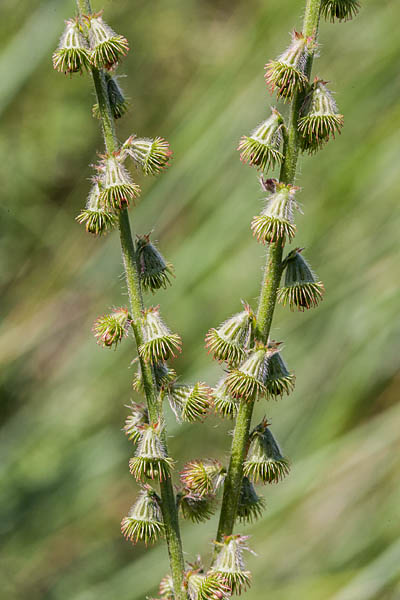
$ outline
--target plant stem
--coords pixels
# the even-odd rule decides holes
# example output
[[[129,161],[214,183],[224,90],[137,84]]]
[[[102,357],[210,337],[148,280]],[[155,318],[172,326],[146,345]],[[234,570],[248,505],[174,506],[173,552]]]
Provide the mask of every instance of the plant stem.
[[[144,306],[139,275],[137,268],[135,250],[127,208],[120,210],[119,219],[119,228],[121,248],[126,281],[133,320],[132,326],[137,347],[144,343],[144,339],[141,323]],[[168,549],[176,600],[185,600],[185,594],[182,588],[184,569],[184,563],[176,502],[171,477],[169,476],[160,483],[161,501],[161,507]],[[114,118],[113,118],[109,102],[105,78],[102,71],[93,67],[91,69],[100,115],[106,151],[110,154],[118,149]],[[158,400],[158,396],[152,369],[149,363],[139,358],[150,421],[156,424],[162,416],[162,407]],[[90,0],[77,0],[78,8],[81,14],[92,14]]]
[[[217,536],[217,540],[221,541],[224,537],[232,534],[235,522],[243,476],[243,466],[249,443],[249,435],[254,403],[242,399],[238,412],[232,441],[230,462],[227,476],[225,480],[222,504]],[[257,314],[257,334],[260,339],[267,343],[270,333],[282,271],[281,267],[283,250],[283,243],[270,244],[267,254],[265,270],[259,300]],[[292,101],[287,133],[284,142],[284,158],[281,166],[280,177],[280,182],[287,184],[293,184],[295,180],[299,150],[298,133],[298,121],[301,107],[304,100],[304,92],[296,91]],[[303,24],[303,34],[307,37],[313,36],[317,37],[320,16],[321,0],[306,0],[306,6]],[[313,52],[308,57],[305,69],[306,76],[310,79],[313,60]]]

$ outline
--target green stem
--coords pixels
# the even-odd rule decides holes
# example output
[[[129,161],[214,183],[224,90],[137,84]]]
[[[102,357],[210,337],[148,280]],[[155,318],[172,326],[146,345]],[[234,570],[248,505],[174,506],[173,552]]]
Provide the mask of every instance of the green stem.
[[[235,522],[243,475],[243,466],[249,443],[249,435],[254,403],[242,400],[238,412],[232,441],[230,462],[227,476],[225,480],[222,504],[217,536],[217,540],[221,541],[224,537],[232,534]],[[282,271],[281,267],[283,251],[283,245],[278,243],[270,246],[267,253],[265,270],[262,283],[257,312],[257,323],[258,337],[266,343],[269,338]],[[304,100],[304,92],[296,91],[292,102],[287,132],[284,142],[284,159],[281,166],[280,177],[280,183],[293,184],[295,180],[299,150],[298,131],[297,127],[301,107]],[[306,0],[306,6],[303,24],[303,34],[308,37],[313,35],[317,36],[318,31],[321,5],[322,0]],[[314,54],[310,54],[307,60],[305,72],[310,79]]]
[[[161,501],[161,506],[171,568],[176,600],[185,600],[186,596],[183,587],[184,563],[177,508],[171,477],[167,477],[160,485]],[[137,347],[144,343],[144,339],[141,323],[144,306],[136,260],[135,249],[127,209],[122,209],[119,216],[119,228],[121,248],[126,281],[133,320],[132,326]],[[116,151],[118,147],[114,121],[109,102],[105,78],[102,71],[92,67],[91,69],[100,115],[106,151],[110,154]],[[162,416],[162,408],[158,400],[158,396],[152,369],[149,363],[140,358],[140,364],[150,421],[154,423],[158,422]],[[92,14],[90,0],[77,0],[78,8],[81,14]]]

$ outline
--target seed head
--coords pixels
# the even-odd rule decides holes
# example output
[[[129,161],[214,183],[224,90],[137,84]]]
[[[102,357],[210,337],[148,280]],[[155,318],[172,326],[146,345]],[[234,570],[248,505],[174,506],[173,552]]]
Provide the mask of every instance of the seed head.
[[[111,69],[118,61],[121,57],[126,55],[129,50],[129,45],[126,38],[115,33],[108,24],[104,22],[100,13],[96,13],[84,17],[88,27],[91,52],[90,58],[93,65],[97,68]]]
[[[210,329],[205,339],[208,350],[214,354],[214,358],[221,361],[225,361],[231,365],[235,365],[240,362],[243,358],[251,340],[251,335],[253,331],[255,323],[255,316],[249,305],[243,302],[243,305],[245,310],[231,317],[223,323],[216,329],[214,328]]]
[[[229,372],[225,380],[226,391],[235,398],[242,398],[248,401],[254,401],[261,395],[266,395],[266,384],[268,372],[268,364],[270,356],[270,352],[266,346],[260,345],[257,349],[251,352],[246,360],[238,367]]]
[[[82,32],[78,19],[71,19],[66,22],[65,29],[61,37],[59,45],[52,58],[54,69],[60,72],[71,73],[82,71],[83,68],[88,68],[90,54],[88,45]]]
[[[298,206],[295,200],[295,195],[298,189],[297,187],[276,182],[275,187],[275,192],[268,197],[266,206],[259,216],[255,216],[252,221],[251,228],[258,241],[264,243],[273,243],[287,239],[291,241],[295,235],[296,229],[293,212]]]
[[[147,478],[165,480],[170,473],[173,463],[172,459],[168,457],[164,444],[160,438],[161,428],[160,424],[145,424],[141,426],[141,435],[135,455],[129,462],[130,473],[139,481]]]
[[[146,360],[155,363],[167,360],[171,357],[175,357],[177,352],[181,352],[181,346],[182,342],[180,336],[171,332],[161,319],[158,307],[151,307],[144,311],[143,318],[144,342],[139,348],[139,354]]]
[[[268,422],[264,419],[255,429],[251,435],[251,442],[249,448],[247,457],[244,463],[244,475],[256,483],[259,479],[264,483],[277,483],[285,477],[289,472],[289,464],[287,459],[283,457],[279,446],[271,431],[270,431]]]
[[[132,134],[124,143],[122,147],[122,152],[131,157],[136,165],[143,170],[144,175],[156,175],[162,172],[165,168],[169,166],[169,161],[172,154],[169,144],[165,139],[158,137],[153,139],[147,138],[138,138]]]
[[[172,264],[167,262],[158,250],[154,244],[150,242],[150,235],[137,236],[136,251],[136,259],[142,287],[145,291],[155,291],[161,288],[166,289],[167,284],[171,284],[170,276],[173,276],[173,268]]]
[[[105,208],[110,211],[120,210],[125,207],[129,206],[130,201],[136,198],[140,193],[140,188],[137,184],[133,183],[129,174],[123,165],[119,154],[104,156],[101,161],[96,167],[99,172],[101,185],[100,201]]]
[[[123,518],[121,524],[121,530],[126,539],[131,540],[135,545],[138,541],[142,541],[146,544],[153,543],[163,535],[163,522],[159,504],[160,500],[155,491],[150,486],[145,485],[136,502],[129,511],[128,516]]]

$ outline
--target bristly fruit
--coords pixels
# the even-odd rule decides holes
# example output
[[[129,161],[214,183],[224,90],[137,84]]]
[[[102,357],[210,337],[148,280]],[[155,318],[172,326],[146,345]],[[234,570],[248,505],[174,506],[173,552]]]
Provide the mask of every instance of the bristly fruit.
[[[141,236],[137,236],[136,249],[136,260],[141,281],[142,289],[153,292],[161,288],[166,289],[167,285],[171,285],[171,276],[173,276],[173,268],[172,264],[167,262],[154,244],[150,240],[150,235],[145,235]]]
[[[294,208],[299,208],[295,200],[295,195],[299,188],[288,184],[275,182],[275,192],[268,197],[266,206],[260,215],[254,217],[251,224],[251,228],[258,241],[264,243],[274,243],[278,241],[283,241],[286,237],[290,243],[296,233],[296,226],[294,222]]]
[[[232,594],[237,594],[239,595],[249,587],[251,582],[251,576],[250,571],[246,570],[243,557],[244,550],[252,551],[247,546],[248,536],[232,535],[224,538],[223,543],[215,542],[218,552],[215,561],[211,568],[211,572],[216,573],[230,589]]]
[[[210,519],[214,513],[215,508],[213,502],[213,498],[206,496],[200,496],[194,493],[190,490],[185,489],[177,495],[177,503],[182,513],[183,518],[196,523],[204,522]]]
[[[110,348],[112,347],[116,348],[117,346],[127,334],[131,323],[131,319],[127,309],[123,307],[115,309],[109,314],[100,317],[94,322],[93,331],[98,343],[104,347]]]
[[[218,460],[195,460],[186,464],[180,475],[181,480],[185,488],[190,490],[193,493],[201,497],[204,496],[214,496],[226,477],[226,470]]]
[[[237,512],[237,517],[241,522],[249,523],[261,517],[262,513],[265,508],[265,502],[263,498],[257,495],[255,488],[248,478],[249,477],[243,476]]]
[[[110,69],[116,64],[121,57],[126,55],[129,50],[129,45],[127,39],[121,35],[116,34],[111,28],[102,18],[101,13],[93,14],[84,17],[88,27],[91,52],[90,58],[93,65],[97,68],[101,68]]]
[[[178,384],[174,383],[165,390],[171,407],[178,421],[194,422],[203,420],[208,414],[212,405],[211,398],[211,390],[205,383],[199,382],[192,386],[183,384]]]
[[[277,300],[284,305],[289,304],[292,311],[296,307],[301,311],[316,307],[322,299],[325,290],[322,282],[317,280],[317,278],[306,261],[301,254],[303,249],[297,248],[289,253],[283,262],[283,267],[285,271],[285,278],[284,285],[278,289]]]
[[[261,480],[264,484],[269,483],[277,483],[285,477],[289,472],[289,465],[288,460],[284,458],[277,442],[269,428],[269,424],[265,418],[255,429],[250,436],[251,441],[246,460],[244,463],[244,475],[254,482]]]
[[[127,516],[122,519],[121,526],[121,530],[126,539],[131,540],[135,545],[138,541],[142,541],[146,544],[153,543],[163,535],[163,523],[160,505],[160,499],[154,490],[150,486],[145,485],[134,505],[131,508]]]
[[[139,186],[133,182],[128,172],[122,163],[121,157],[117,154],[103,156],[101,161],[96,167],[99,173],[101,186],[100,201],[107,210],[119,210],[128,206],[130,202],[139,196],[141,190]]]
[[[289,372],[280,352],[275,354],[270,358],[269,365],[268,379],[266,384],[268,395],[276,398],[285,394],[289,395],[290,392],[293,391],[295,383],[295,376]]]
[[[315,42],[313,37],[306,37],[301,33],[294,31],[292,34],[292,41],[290,45],[278,58],[267,63],[265,67],[266,71],[265,78],[267,84],[272,91],[276,90],[278,98],[280,97],[287,101],[292,99],[295,91],[305,89],[308,80],[305,74],[305,68],[308,55],[314,51],[315,47]]]
[[[97,178],[93,178],[93,185],[89,193],[86,208],[82,210],[76,219],[79,223],[84,224],[87,232],[99,236],[106,233],[110,230],[114,229],[118,224],[118,217],[114,211],[105,208],[101,201],[101,192],[99,182]]]
[[[222,600],[230,598],[230,590],[216,573],[210,572],[205,575],[202,568],[197,568],[187,572],[185,578],[185,586],[189,600]]]
[[[88,45],[83,34],[79,23],[77,19],[71,19],[66,22],[65,29],[61,37],[59,45],[52,57],[54,69],[60,72],[69,73],[76,73],[89,66],[89,58],[90,54]]]
[[[272,108],[270,117],[253,130],[249,136],[243,136],[239,142],[238,149],[241,153],[240,160],[264,171],[274,167],[276,163],[280,163],[283,158],[280,148],[282,141],[282,130],[284,126],[284,122],[282,117],[276,109]]]
[[[331,136],[334,138],[336,133],[340,135],[344,120],[343,115],[339,114],[335,101],[325,82],[316,77],[306,98],[301,113],[301,117],[298,123],[302,150],[307,151],[311,154],[322,148],[324,144],[328,142]]]
[[[142,433],[142,426],[149,423],[149,419],[148,410],[144,405],[136,403],[132,401],[128,407],[132,413],[127,416],[123,429],[129,440],[136,444],[140,440]]]
[[[350,20],[357,15],[360,9],[360,3],[356,0],[322,0],[321,9],[321,13],[326,20],[330,20],[332,23],[336,21],[334,20],[341,22]]]
[[[125,99],[124,94],[118,82],[118,78],[105,71],[104,74],[110,106],[114,119],[119,119],[125,114],[129,107],[129,102]],[[92,109],[93,116],[96,118],[101,119],[101,115],[99,106],[96,102]]]
[[[177,352],[181,352],[181,346],[182,342],[180,336],[172,333],[162,320],[159,313],[159,307],[150,307],[143,312],[143,324],[144,342],[139,348],[139,353],[146,361],[150,361],[154,363],[167,360],[171,357],[175,357]]]
[[[138,167],[141,168],[145,175],[157,175],[162,172],[165,168],[169,166],[169,161],[172,154],[169,144],[165,139],[158,137],[153,139],[145,138],[138,138],[132,134],[124,143],[121,149],[124,154],[130,156]]]
[[[224,378],[219,381],[219,382],[213,390],[213,401],[215,410],[223,417],[232,419],[236,416],[240,403],[238,398],[233,397],[226,391],[225,382]]]
[[[130,459],[129,464],[130,472],[138,481],[142,481],[147,478],[163,480],[169,475],[174,461],[168,457],[161,435],[162,428],[160,424],[157,424],[146,424],[141,426],[141,436],[137,446],[137,449],[134,457]]]
[[[224,322],[217,328],[210,329],[205,338],[207,349],[214,354],[214,358],[221,361],[225,361],[231,365],[235,365],[241,361],[245,355],[245,351],[248,349],[255,323],[255,314],[247,303],[243,302],[244,311],[236,314]]]

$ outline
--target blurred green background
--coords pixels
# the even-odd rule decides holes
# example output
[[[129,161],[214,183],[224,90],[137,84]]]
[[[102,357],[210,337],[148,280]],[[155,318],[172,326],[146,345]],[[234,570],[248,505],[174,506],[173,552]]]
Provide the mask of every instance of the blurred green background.
[[[120,520],[136,497],[136,487],[127,469],[132,449],[121,430],[132,393],[130,363],[134,356],[133,341],[126,341],[116,353],[99,349],[90,332],[94,318],[112,306],[127,302],[117,234],[96,241],[73,220],[85,202],[92,164],[102,147],[98,124],[89,113],[94,99],[88,76],[65,77],[53,71],[50,58],[66,19],[75,12],[73,0],[2,0],[0,7],[0,171],[1,179],[0,262],[1,314],[0,336],[1,434],[1,599],[138,600],[157,593],[156,586],[168,568],[165,545],[133,547],[119,535]],[[399,241],[400,139],[399,5],[396,0],[366,0],[358,18],[351,23],[321,26],[321,53],[313,72],[330,81],[345,119],[344,133],[314,158],[301,158],[299,182],[304,215],[299,217],[297,241],[326,285],[326,298],[319,309],[303,314],[277,308],[272,337],[285,342],[285,358],[298,377],[295,393],[277,403],[258,403],[256,417],[266,414],[292,463],[291,476],[278,486],[261,489],[268,505],[263,520],[237,529],[252,536],[251,545],[258,555],[248,557],[255,582],[245,598],[357,600],[400,598],[400,514]],[[153,228],[162,251],[176,266],[174,286],[147,301],[161,304],[165,320],[184,337],[184,354],[173,364],[185,380],[203,379],[214,385],[222,372],[203,349],[205,331],[239,309],[241,297],[256,305],[264,251],[251,237],[249,223],[263,201],[253,170],[240,164],[236,142],[267,115],[272,100],[263,81],[263,64],[286,46],[291,28],[301,29],[302,2],[291,0],[121,0],[94,2],[94,9],[104,8],[107,22],[130,39],[132,50],[120,66],[121,82],[133,105],[117,127],[122,141],[130,134],[166,136],[175,152],[171,169],[158,179],[140,179],[143,200],[130,212],[134,230],[144,234]],[[228,457],[230,424],[212,417],[203,425],[177,426],[169,414],[170,448],[181,469],[185,460],[203,456]],[[217,518],[202,526],[182,525],[187,560],[199,553],[209,559]]]

